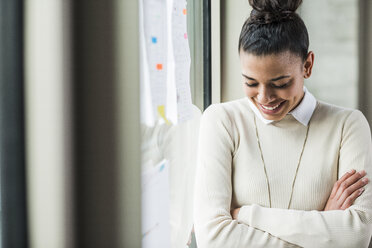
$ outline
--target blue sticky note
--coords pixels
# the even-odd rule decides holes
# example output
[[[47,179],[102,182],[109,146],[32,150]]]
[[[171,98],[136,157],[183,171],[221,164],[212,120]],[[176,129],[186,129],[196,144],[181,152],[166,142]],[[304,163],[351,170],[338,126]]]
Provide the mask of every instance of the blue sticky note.
[[[156,37],[152,37],[152,43],[156,44],[157,42],[157,38]]]
[[[164,169],[165,165],[163,164],[162,164],[159,170],[160,172]]]

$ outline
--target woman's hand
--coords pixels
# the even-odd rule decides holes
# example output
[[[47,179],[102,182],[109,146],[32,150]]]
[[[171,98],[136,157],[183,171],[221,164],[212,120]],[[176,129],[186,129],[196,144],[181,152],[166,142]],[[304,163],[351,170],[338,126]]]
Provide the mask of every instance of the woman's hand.
[[[363,193],[364,189],[363,187],[369,182],[368,178],[364,178],[366,171],[361,171],[357,173],[355,170],[351,170],[344,175],[335,183],[330,196],[324,209],[324,211],[333,210],[344,210],[351,206],[357,197],[358,197]]]
[[[235,208],[237,209],[233,209],[230,211],[232,218],[232,219],[237,220],[240,209],[241,208]]]

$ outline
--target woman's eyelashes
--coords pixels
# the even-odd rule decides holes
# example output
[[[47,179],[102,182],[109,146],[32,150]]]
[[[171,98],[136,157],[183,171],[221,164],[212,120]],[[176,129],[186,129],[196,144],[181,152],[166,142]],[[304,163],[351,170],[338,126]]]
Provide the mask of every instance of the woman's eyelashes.
[[[271,84],[271,87],[279,89],[281,89],[285,88],[289,86],[290,82],[287,82],[287,83],[280,85]],[[249,87],[254,87],[258,86],[258,83],[251,83],[245,82],[245,84]]]
[[[256,83],[250,84],[246,82],[245,84],[249,87],[254,87],[258,85],[258,83]]]
[[[276,86],[278,85],[273,85],[274,88],[280,88],[278,89],[286,88],[289,84],[290,83],[286,83],[281,85]]]

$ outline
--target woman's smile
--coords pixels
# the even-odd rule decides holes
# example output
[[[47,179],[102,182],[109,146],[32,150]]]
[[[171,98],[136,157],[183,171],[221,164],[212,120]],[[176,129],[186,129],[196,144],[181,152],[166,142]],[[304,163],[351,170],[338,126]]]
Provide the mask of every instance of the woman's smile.
[[[253,101],[255,101],[257,107],[265,114],[270,115],[274,115],[281,111],[283,109],[283,105],[284,107],[286,101],[284,100],[274,104],[265,105],[261,104],[253,99]]]
[[[274,105],[275,104],[266,105],[262,105],[264,104],[257,103],[258,105],[265,114],[272,115],[277,113],[280,112],[280,111],[284,105],[285,101],[282,101],[278,103]]]

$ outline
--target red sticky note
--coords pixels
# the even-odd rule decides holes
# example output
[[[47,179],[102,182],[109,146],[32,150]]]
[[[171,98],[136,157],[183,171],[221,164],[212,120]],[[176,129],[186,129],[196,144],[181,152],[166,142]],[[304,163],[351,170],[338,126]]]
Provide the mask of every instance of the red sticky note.
[[[157,64],[156,66],[157,70],[162,70],[163,69],[163,65],[161,64]]]

